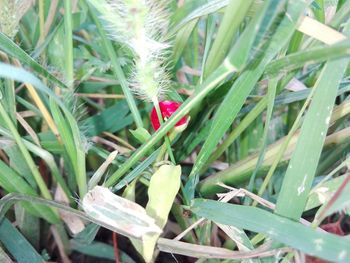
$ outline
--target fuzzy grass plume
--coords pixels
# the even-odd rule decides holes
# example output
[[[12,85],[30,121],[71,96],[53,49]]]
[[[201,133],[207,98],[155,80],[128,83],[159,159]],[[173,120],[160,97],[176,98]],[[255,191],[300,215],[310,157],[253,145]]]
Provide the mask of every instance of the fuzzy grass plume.
[[[143,0],[88,0],[100,13],[103,19],[106,23],[106,27],[111,38],[129,48],[133,53],[135,57],[135,66],[129,82],[135,93],[144,99],[156,103],[169,86],[169,79],[166,73],[165,64],[165,57],[166,51],[169,45],[165,40],[164,36],[168,28],[168,20],[169,14],[167,10],[167,1]]]
[[[33,0],[0,0],[0,31],[12,39],[17,34],[19,21],[32,5],[33,4]]]

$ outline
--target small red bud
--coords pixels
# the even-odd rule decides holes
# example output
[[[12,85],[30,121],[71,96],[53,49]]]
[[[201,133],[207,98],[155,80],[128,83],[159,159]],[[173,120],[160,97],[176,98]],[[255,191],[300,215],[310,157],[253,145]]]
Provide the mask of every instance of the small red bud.
[[[159,104],[160,110],[163,118],[169,118],[181,105],[181,103],[173,101],[160,101]],[[153,107],[150,116],[152,125],[154,129],[154,130],[158,130],[160,126],[160,124],[155,107]],[[175,128],[176,129],[180,128],[181,132],[187,125],[189,120],[189,116],[184,116],[181,120],[176,123]]]

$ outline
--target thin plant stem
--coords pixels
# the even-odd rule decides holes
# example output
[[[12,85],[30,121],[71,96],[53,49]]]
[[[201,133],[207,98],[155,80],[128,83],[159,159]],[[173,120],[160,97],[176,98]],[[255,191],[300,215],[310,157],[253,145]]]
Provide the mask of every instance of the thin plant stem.
[[[21,152],[28,165],[29,168],[42,194],[43,197],[47,199],[52,199],[51,195],[47,187],[36,166],[28,150],[25,146],[16,128],[3,106],[1,102],[0,104],[0,114],[11,133]]]
[[[171,147],[171,143],[169,138],[168,135],[165,135],[164,137],[165,143],[170,159],[173,164],[176,164],[175,158],[172,151]],[[163,117],[162,116],[161,111],[158,100],[156,99],[153,100],[154,107],[155,107],[158,118],[159,121],[161,125],[164,123]]]
[[[72,24],[72,5],[71,0],[64,0],[64,8],[65,12],[64,15],[65,37],[65,56],[66,66],[65,64],[66,72],[66,81],[69,88],[73,88],[74,78],[73,57],[73,45]]]
[[[265,191],[268,184],[284,153],[288,146],[291,139],[298,128],[299,127],[302,116],[310,102],[315,90],[315,88],[313,88],[304,104],[297,117],[283,144],[281,146],[277,154],[274,162],[270,168],[257,194],[261,197],[264,192]],[[253,201],[253,206],[257,205],[257,201]]]
[[[44,4],[44,0],[39,0],[38,5],[39,3],[39,18],[40,32],[39,43],[43,43],[42,42],[44,39],[44,34],[45,30],[44,29],[45,21]]]

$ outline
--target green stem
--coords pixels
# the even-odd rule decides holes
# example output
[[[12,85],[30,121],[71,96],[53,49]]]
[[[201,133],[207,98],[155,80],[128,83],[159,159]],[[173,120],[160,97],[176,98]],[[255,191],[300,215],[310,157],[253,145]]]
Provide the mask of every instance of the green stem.
[[[274,78],[269,81],[267,94],[268,100],[266,118],[263,136],[262,140],[262,144],[257,163],[249,182],[248,187],[248,191],[253,191],[256,176],[263,163],[268,143],[268,137],[270,122],[272,118],[272,115],[273,111],[276,92],[277,87],[278,83],[278,78]],[[246,203],[250,203],[250,199],[248,198],[244,200]]]
[[[171,147],[171,143],[169,138],[167,134],[164,138],[165,140],[165,144],[170,158],[172,163],[175,164],[177,164],[176,163]],[[158,118],[159,121],[161,126],[165,123],[164,122],[161,112],[161,110],[159,104],[158,99],[154,99],[153,101],[154,107],[155,107]]]
[[[65,34],[65,38],[66,66],[65,64],[66,70],[66,78],[67,84],[69,88],[73,88],[74,81],[74,77],[73,56],[73,45],[72,24],[72,11],[71,0],[64,0],[64,9],[65,11],[64,16]]]
[[[29,168],[42,194],[43,197],[47,199],[52,199],[51,195],[47,187],[36,166],[29,152],[25,146],[15,126],[6,112],[1,102],[0,105],[0,114],[11,133],[21,152],[28,165]]]
[[[284,153],[287,148],[292,137],[298,128],[300,124],[303,115],[313,96],[315,89],[313,88],[304,104],[297,117],[283,144],[281,146],[275,158],[274,162],[270,168],[268,173],[265,178],[258,192],[258,196],[262,196],[273,174],[283,156]],[[253,206],[257,205],[257,201],[253,201]]]
[[[224,152],[239,136],[263,111],[266,108],[267,104],[267,97],[263,97],[257,104],[254,108],[254,109],[249,112],[240,123],[225,139],[222,144],[220,144],[210,157],[206,165],[201,169],[200,173],[203,173],[210,165],[212,163],[220,157]]]
[[[44,0],[39,0],[39,25],[40,31],[39,44],[41,44],[44,39],[44,26],[45,22],[44,7]]]
[[[225,10],[225,14],[221,23],[216,37],[212,47],[208,55],[207,63],[204,72],[204,78],[210,74],[220,65],[227,54],[229,50],[232,43],[232,39],[237,32],[239,28],[239,26],[245,18],[246,14],[250,7],[253,1],[251,0],[231,0],[227,6]]]

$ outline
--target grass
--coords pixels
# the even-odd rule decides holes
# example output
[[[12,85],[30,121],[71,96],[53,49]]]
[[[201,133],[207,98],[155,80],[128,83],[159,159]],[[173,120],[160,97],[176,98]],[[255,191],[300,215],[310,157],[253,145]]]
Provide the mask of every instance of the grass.
[[[108,15],[120,31],[113,38],[108,24],[100,14],[102,1],[38,1],[30,6],[19,5],[14,10],[10,0],[2,0],[0,7],[9,11],[0,17],[0,243],[0,258],[5,262],[92,262],[172,262],[190,262],[194,256],[198,262],[296,262],[305,256],[336,262],[350,262],[350,248],[346,237],[349,233],[349,159],[350,141],[349,116],[350,112],[349,91],[349,31],[350,1],[265,0],[261,1],[216,0],[170,1],[165,14],[160,6],[133,5],[138,2],[129,0],[115,1],[117,5],[137,13],[125,29],[123,23]],[[161,117],[157,100],[175,100],[183,103],[170,118],[164,120],[157,131],[153,130],[149,116],[153,106]],[[136,86],[134,79],[147,79],[142,89],[167,87],[163,98],[152,98],[154,105],[134,92]],[[185,130],[174,132],[176,123],[189,114],[191,118]],[[133,37],[143,41],[146,57]],[[153,34],[149,39],[142,38],[144,31]],[[155,16],[150,20],[145,15],[148,11]],[[154,87],[154,80],[162,80],[158,87]],[[118,233],[117,239],[112,238],[112,232]]]

